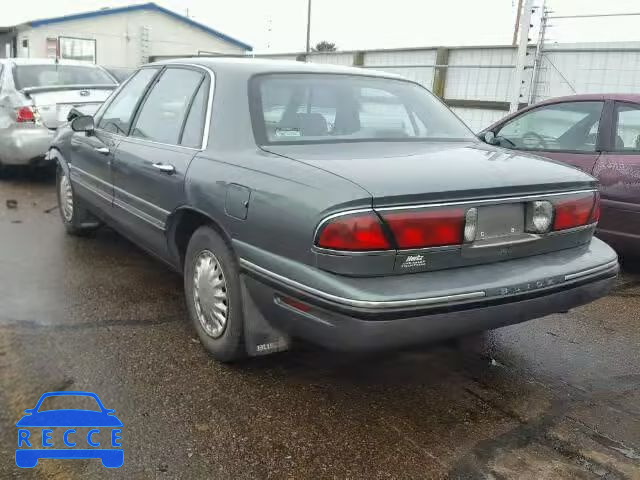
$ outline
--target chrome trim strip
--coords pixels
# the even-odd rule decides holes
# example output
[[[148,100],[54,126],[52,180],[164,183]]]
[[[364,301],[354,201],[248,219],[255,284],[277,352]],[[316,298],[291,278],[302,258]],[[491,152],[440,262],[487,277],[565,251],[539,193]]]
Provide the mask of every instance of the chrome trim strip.
[[[563,192],[534,194],[530,195],[509,197],[500,197],[489,199],[484,199],[463,201],[439,203],[435,203],[414,205],[391,207],[382,207],[378,208],[374,207],[376,211],[400,210],[450,206],[457,205],[480,204],[492,203],[497,204],[515,201],[537,199],[558,196],[570,195],[584,193],[592,193],[597,192],[597,189],[587,189],[581,190]]]
[[[134,195],[123,189],[114,185],[113,184],[114,194],[116,191],[126,196],[157,210],[165,215],[169,215],[171,212],[160,207],[154,204],[149,202],[146,200]]]
[[[130,204],[119,199],[114,196],[110,197],[104,193],[78,178],[84,175],[113,189],[125,194],[160,211],[166,215],[170,214],[170,212],[154,205],[111,184],[79,168],[72,164],[69,164],[71,172],[78,174],[74,177],[72,174],[71,179],[83,187],[118,207],[163,231],[165,230],[166,224],[161,221],[154,218]]]
[[[380,308],[380,309],[401,307],[431,305],[443,303],[449,303],[457,301],[482,298],[486,296],[485,291],[478,291],[435,297],[430,297],[406,300],[382,301],[369,301],[357,300],[338,296],[313,288],[258,266],[240,257],[240,264],[245,268],[276,280],[289,286],[302,291],[330,301],[352,307],[367,308]]]
[[[75,165],[71,163],[68,163],[69,167],[72,172],[74,171],[81,176],[85,176],[103,185],[106,185],[109,189],[114,188],[112,184],[102,179],[79,168]]]
[[[129,204],[118,199],[114,197],[113,205],[120,208],[155,227],[156,228],[163,231],[165,230],[165,224],[160,221],[155,219],[146,213]]]
[[[78,185],[93,193],[106,201],[110,203],[112,202],[112,198],[108,196],[103,192],[88,184],[76,176],[75,179],[73,175],[71,175],[70,179],[73,185],[74,181]]]
[[[588,276],[599,273],[604,272],[618,266],[618,261],[614,260],[606,264],[595,267],[589,269],[574,273],[565,275],[564,279],[567,281],[581,278],[582,277]]]

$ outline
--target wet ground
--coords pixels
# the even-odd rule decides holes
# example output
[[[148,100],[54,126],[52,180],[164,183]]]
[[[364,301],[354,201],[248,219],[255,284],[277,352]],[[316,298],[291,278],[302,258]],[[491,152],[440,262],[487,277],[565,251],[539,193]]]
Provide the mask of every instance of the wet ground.
[[[345,355],[307,348],[231,366],[218,364],[207,356],[187,322],[180,278],[107,228],[92,238],[79,239],[66,236],[59,221],[52,179],[12,176],[0,180],[0,478],[439,478],[542,479],[573,478],[640,479],[640,262],[628,260],[616,290],[609,297],[570,312],[415,351],[377,355]],[[16,422],[46,390],[92,390],[122,420],[125,463],[120,470],[106,470],[98,460],[41,460],[34,470],[16,469],[13,458],[17,442]]]

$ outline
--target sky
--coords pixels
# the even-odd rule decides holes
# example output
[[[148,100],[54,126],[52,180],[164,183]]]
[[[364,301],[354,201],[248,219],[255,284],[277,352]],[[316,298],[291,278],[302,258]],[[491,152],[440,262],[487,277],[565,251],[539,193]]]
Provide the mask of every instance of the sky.
[[[433,46],[484,45],[510,44],[512,39],[517,0],[312,0],[311,45],[323,40],[334,42],[341,50]],[[307,0],[155,0],[158,4],[201,22],[253,46],[256,52],[297,52],[305,50],[306,30]],[[640,16],[633,17],[566,20],[558,19],[551,22],[547,37],[550,42],[559,42],[640,40],[640,34],[637,27]],[[12,4],[11,10],[3,7],[0,25],[12,25],[31,20],[131,4],[144,3],[144,0],[24,0],[18,2],[3,0]],[[640,0],[546,0],[546,4],[554,11],[554,15],[568,15],[602,13],[640,13]],[[537,25],[540,17],[539,12],[533,16],[533,23]],[[534,0],[540,6],[543,0]]]

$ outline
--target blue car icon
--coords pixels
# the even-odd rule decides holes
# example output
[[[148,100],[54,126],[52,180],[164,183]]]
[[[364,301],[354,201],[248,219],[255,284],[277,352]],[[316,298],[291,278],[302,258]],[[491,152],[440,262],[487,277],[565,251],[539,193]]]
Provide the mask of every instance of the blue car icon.
[[[114,410],[105,408],[97,395],[91,392],[71,391],[49,392],[42,395],[33,409],[24,410],[26,414],[16,423],[18,430],[18,447],[15,453],[15,461],[17,466],[23,468],[33,468],[41,458],[67,459],[100,459],[104,467],[111,468],[117,468],[122,466],[124,461],[124,452],[120,444],[122,423],[114,414]],[[46,398],[63,396],[90,397],[95,399],[100,410],[68,409],[61,409],[38,411]],[[65,430],[62,439],[66,448],[53,448],[52,437],[53,428]],[[104,448],[97,439],[101,428],[110,430],[110,448]],[[75,428],[91,427],[86,436],[79,435]],[[34,434],[32,439],[33,427],[42,427],[42,439]],[[86,449],[82,444],[86,438]]]

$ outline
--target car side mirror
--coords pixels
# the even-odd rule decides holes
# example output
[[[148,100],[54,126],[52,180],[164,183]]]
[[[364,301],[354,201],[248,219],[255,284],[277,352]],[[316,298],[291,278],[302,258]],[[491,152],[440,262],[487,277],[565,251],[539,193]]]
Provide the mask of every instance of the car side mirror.
[[[488,131],[484,133],[483,137],[483,141],[488,144],[492,145],[496,145],[499,143],[496,139],[495,134],[493,131]]]
[[[71,125],[72,130],[76,132],[85,132],[89,133],[93,132],[95,128],[94,124],[94,120],[92,116],[87,115],[83,115],[77,117],[72,120]]]

